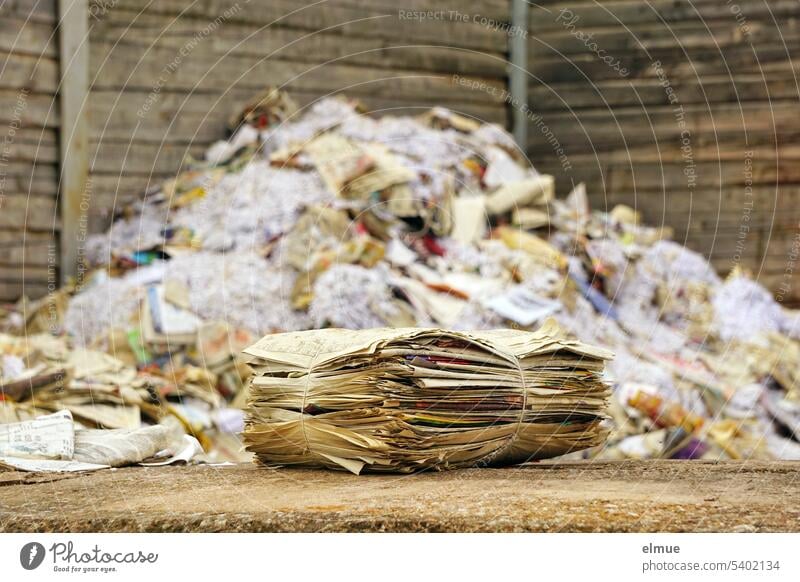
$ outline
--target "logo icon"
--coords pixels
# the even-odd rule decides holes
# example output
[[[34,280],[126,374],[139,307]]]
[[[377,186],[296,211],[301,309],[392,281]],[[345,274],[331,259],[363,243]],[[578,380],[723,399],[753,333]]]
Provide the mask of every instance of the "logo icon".
[[[30,542],[23,546],[20,552],[20,562],[23,568],[27,570],[33,570],[39,567],[45,558],[45,548],[41,543],[35,542]]]

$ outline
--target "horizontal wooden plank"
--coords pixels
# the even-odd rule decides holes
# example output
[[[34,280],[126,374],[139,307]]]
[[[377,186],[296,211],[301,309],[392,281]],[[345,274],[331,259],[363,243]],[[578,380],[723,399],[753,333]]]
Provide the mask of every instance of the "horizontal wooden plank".
[[[165,180],[174,177],[174,172],[149,175],[120,174],[119,172],[103,172],[95,171],[90,174],[92,197],[107,196],[112,200],[122,198],[127,199],[131,197],[143,195],[148,188],[159,186]]]
[[[672,107],[616,108],[612,110],[584,110],[567,113],[543,112],[540,120],[531,123],[529,129],[529,144],[533,152],[547,151],[549,134],[543,131],[545,126],[550,129],[558,140],[572,152],[603,150],[665,143],[683,145],[681,137],[688,137],[683,133],[688,131],[689,145],[693,148],[700,148],[726,142],[732,137],[740,139],[741,143],[765,143],[748,137],[760,134],[769,136],[772,143],[787,130],[796,134],[798,128],[795,123],[797,104],[791,101],[774,102],[768,107],[759,103],[717,104],[712,108],[704,105],[686,105],[680,115]]]
[[[9,127],[14,123],[24,127],[42,127],[53,128],[58,127],[59,119],[59,111],[53,94],[29,93],[19,89],[6,89],[0,86],[0,123],[3,131],[2,135],[7,135]]]
[[[561,144],[568,162],[583,162],[588,158],[603,163],[611,163],[619,165],[651,165],[699,162],[741,162],[747,157],[764,161],[780,160],[785,162],[797,160],[800,156],[800,147],[796,146],[797,132],[775,136],[768,133],[751,133],[719,132],[715,134],[692,135],[690,156],[685,155],[681,139],[658,136],[625,136],[625,141],[621,137],[618,142],[604,141],[591,141],[584,135],[584,143]],[[554,147],[550,142],[536,144],[527,151],[534,165],[547,162],[552,155]]]
[[[58,260],[58,240],[52,233],[0,229],[0,264],[9,265],[24,265],[45,266]]]
[[[658,79],[609,79],[596,81],[586,80],[569,83],[547,83],[532,80],[529,85],[529,105],[536,111],[619,107],[642,106],[648,107],[669,105],[669,96]],[[703,76],[699,79],[678,80],[670,86],[682,105],[730,103],[776,100],[800,99],[800,84],[792,71],[765,76],[758,73],[750,74]]]
[[[594,50],[603,50],[605,55],[617,57],[631,51],[644,54],[661,49],[679,49],[674,53],[684,60],[707,50],[722,57],[730,47],[753,47],[757,51],[759,46],[780,41],[786,44],[788,53],[793,55],[799,50],[797,43],[800,33],[790,20],[752,20],[748,22],[748,34],[743,34],[742,29],[734,19],[722,21],[707,21],[695,18],[684,21],[664,23],[654,15],[652,19],[631,25],[622,23],[602,28],[584,28],[579,18],[572,27],[563,26],[552,30],[542,29],[538,22],[531,31],[529,49],[531,58],[588,53]],[[557,10],[552,17],[565,23],[569,20]],[[573,9],[574,14],[580,16],[580,10]]]
[[[401,6],[391,0],[371,0],[368,5],[372,8],[379,8],[387,10],[397,10],[401,9],[422,11],[433,10],[456,11],[463,15],[474,16],[484,16],[497,21],[506,21],[510,19],[511,0],[446,0],[433,2],[429,0],[405,0]],[[329,0],[330,5],[336,5],[363,8],[364,3],[357,0]]]
[[[10,0],[0,4],[0,15],[4,18],[9,18],[13,17],[26,19],[31,22],[41,22],[53,24],[57,21],[57,0]]]
[[[774,135],[763,133],[751,133],[747,134],[729,134],[692,136],[692,162],[737,162],[743,165],[745,158],[764,161],[800,161],[800,145],[797,141],[800,136],[798,133],[782,134],[776,140]],[[615,147],[608,144],[591,143],[595,150],[590,153],[589,148],[567,147],[567,159],[584,162],[588,157],[600,163],[609,163],[625,165],[651,165],[688,163],[681,148],[681,141],[676,139],[671,141],[660,140],[661,143],[641,143],[634,145],[633,140],[629,140],[627,147]],[[551,144],[538,144],[528,150],[528,155],[535,165],[546,161],[551,156],[552,148]]]
[[[723,248],[732,248],[735,254],[741,254],[745,256],[760,255],[763,249],[762,240],[771,229],[781,229],[789,227],[790,223],[771,225],[763,221],[759,223],[743,223],[739,225],[733,225],[731,221],[724,222],[714,219],[701,220],[694,216],[688,217],[680,217],[672,215],[662,215],[651,211],[641,213],[646,220],[656,226],[668,226],[672,228],[676,239],[695,241],[709,240],[712,236],[728,245]],[[713,254],[711,248],[705,249],[701,247],[706,252]],[[794,222],[798,222],[796,216]]]
[[[50,280],[57,280],[55,267],[31,265],[8,266],[0,264],[0,280],[7,283],[12,282],[42,282],[46,283]]]
[[[210,92],[162,92],[151,104],[147,114],[139,116],[138,111],[148,99],[149,94],[141,91],[96,90],[92,94],[90,116],[91,132],[96,139],[131,140],[150,142],[187,143],[194,142],[205,143],[224,138],[227,131],[227,123],[233,113],[253,98],[253,91],[229,91],[222,94]],[[395,115],[416,115],[427,109],[431,105],[424,96],[420,98],[402,99],[364,98],[363,103],[368,110]],[[503,107],[474,102],[462,103],[448,103],[450,109],[486,121],[505,125],[508,111]],[[301,107],[313,103],[322,96],[317,93],[291,93]]]
[[[642,210],[661,209],[672,216],[692,214],[705,219],[719,216],[732,226],[739,223],[744,214],[748,214],[752,220],[766,220],[776,211],[780,210],[782,221],[800,219],[800,185],[770,185],[768,186],[755,186],[748,190],[742,187],[726,187],[702,190],[694,192],[683,189],[663,192],[651,192],[639,193],[628,190],[617,190],[608,193],[604,200],[610,205],[622,203],[630,205]]]
[[[793,233],[773,233],[768,237],[766,233],[762,238],[762,246],[766,247],[764,255],[761,261],[765,271],[782,273],[788,270],[795,272],[800,268],[800,256],[797,249],[798,243],[795,239],[796,231]]]
[[[628,26],[660,20],[670,23],[691,20],[736,22],[736,16],[728,3],[717,0],[694,0],[690,2],[677,2],[673,0],[650,0],[643,2],[636,0],[617,0],[617,1],[598,3],[569,3],[543,7],[532,5],[529,13],[531,25],[541,30],[561,29],[566,15],[559,17],[563,8],[571,10],[580,18],[574,26],[587,29],[598,27],[615,27],[621,22]],[[747,21],[779,19],[798,15],[798,4],[792,0],[771,0],[767,2],[739,2],[735,5],[741,9],[741,14]]]
[[[57,37],[55,33],[55,29],[52,24],[32,21],[22,17],[10,15],[0,18],[0,50],[11,53],[57,58]]]
[[[152,142],[185,143],[195,142],[206,143],[226,137],[227,123],[233,111],[244,106],[253,96],[253,91],[231,91],[220,94],[212,92],[162,92],[149,106],[148,112],[140,116],[138,111],[148,101],[149,93],[135,90],[97,90],[92,92],[90,107],[90,134],[97,140],[132,140]]]
[[[439,72],[468,71],[473,75],[501,78],[506,74],[504,49],[490,53],[452,46],[421,46],[406,39],[387,40],[380,37],[365,38],[351,37],[344,39],[338,34],[322,32],[311,34],[303,30],[289,28],[260,26],[247,23],[229,23],[195,43],[198,31],[203,29],[204,21],[191,18],[174,19],[152,14],[144,14],[116,9],[112,11],[92,29],[92,42],[115,43],[141,47],[143,54],[155,47],[171,50],[174,54],[189,45],[209,63],[234,56],[262,59],[279,59],[310,63],[334,62],[400,70],[415,70]]]
[[[55,196],[58,188],[58,172],[55,165],[42,163],[32,164],[28,162],[20,162],[12,161],[3,167],[5,175],[4,193],[19,192]]]
[[[772,212],[765,210],[761,212],[751,214],[748,220],[741,209],[731,209],[729,213],[724,207],[718,214],[694,210],[681,212],[670,207],[660,209],[657,205],[650,205],[644,206],[640,204],[636,209],[642,212],[648,223],[657,226],[669,225],[675,228],[677,232],[687,233],[698,232],[714,232],[727,233],[733,237],[740,234],[744,236],[747,232],[765,231],[790,228],[797,225],[800,214],[793,210]]]
[[[25,161],[36,161],[40,163],[57,163],[59,159],[59,152],[56,131],[52,129],[36,129],[20,128],[11,133],[6,128],[5,143],[0,147],[4,160]]]
[[[570,167],[566,169],[556,160],[548,159],[536,161],[534,165],[541,172],[555,175],[557,192],[566,194],[576,183],[585,182],[598,201],[607,198],[613,191],[634,191],[642,193],[691,192],[685,172],[686,166],[682,163],[643,164],[606,163],[602,159],[588,156],[569,156]],[[700,162],[695,164],[694,171],[697,177],[696,185],[693,190],[697,193],[709,191],[724,186],[744,186],[746,180],[743,164],[739,162]],[[767,161],[769,162],[753,161],[752,178],[753,185],[800,184],[800,166],[794,161]]]
[[[790,265],[791,259],[783,257],[764,257],[751,272],[757,276],[757,280],[780,297],[778,291],[782,285],[787,284],[789,287],[785,296],[792,296],[796,301],[800,294],[800,273],[797,272],[797,262],[795,258],[794,265]]]
[[[187,169],[186,161],[189,154],[197,158],[204,154],[207,144],[187,144],[128,142],[114,142],[108,139],[97,141],[91,140],[89,151],[89,158],[90,170],[94,172],[118,173],[123,174],[130,172],[141,174],[176,172]]]
[[[208,0],[188,4],[182,0],[161,0],[154,2],[147,0],[117,0],[115,8],[172,16],[179,15],[211,19],[224,18],[224,24],[244,23],[295,28],[310,31],[327,30],[349,37],[376,37],[390,39],[400,39],[413,44],[427,43],[466,47],[495,52],[504,52],[508,36],[501,30],[496,30],[479,22],[455,20],[419,20],[403,17],[399,10],[408,10],[405,5],[400,6],[384,7],[363,3],[343,4],[339,2],[312,3],[301,7],[293,0],[277,0],[252,2],[242,8],[238,0]],[[452,5],[455,10],[465,13],[458,2],[429,4],[429,10],[447,10],[446,5]]]
[[[0,301],[8,302],[12,302],[17,300],[24,295],[33,299],[39,298],[44,296],[49,292],[47,282],[4,282],[0,281]]]
[[[199,89],[219,91],[220,87],[241,89],[260,90],[268,83],[290,91],[325,92],[341,90],[353,95],[397,98],[426,97],[433,104],[445,101],[476,102],[501,105],[504,83],[500,80],[484,80],[494,91],[468,91],[453,82],[452,75],[426,72],[398,71],[341,64],[315,65],[270,59],[257,62],[248,57],[229,56],[218,62],[208,62],[198,49],[179,59],[179,67],[173,70],[176,57],[174,51],[154,47],[143,61],[140,51],[121,45],[113,47],[99,41],[91,46],[92,86],[94,90],[111,89],[141,90],[153,93],[152,101],[165,89],[194,91]]]
[[[4,89],[26,89],[31,92],[46,93],[55,93],[58,83],[58,64],[56,60],[51,58],[42,58],[35,56],[15,54],[0,50],[0,63],[3,63],[2,76],[2,85]]]
[[[715,268],[725,276],[738,262],[745,262],[755,266],[761,259],[757,247],[744,245],[743,250],[741,244],[735,237],[712,233],[705,235],[692,236],[684,238],[680,236],[675,239],[686,247],[701,253],[712,261]]]
[[[59,222],[56,211],[57,206],[54,198],[45,196],[28,196],[20,194],[6,194],[0,200],[0,228],[8,228],[38,231],[53,231],[59,229]]]
[[[433,107],[445,107],[457,113],[474,118],[479,121],[489,123],[495,123],[507,128],[509,111],[505,105],[493,102],[475,101],[454,101],[433,103],[426,94],[418,95],[391,97],[369,96],[357,97],[365,109],[365,114],[377,117],[388,116],[414,116],[423,114]],[[290,92],[301,107],[309,106],[329,94],[324,94],[304,92]],[[331,93],[330,96],[348,96],[349,92],[345,90]]]
[[[795,162],[771,161],[767,162],[753,161],[752,178],[746,177],[742,162],[723,162],[719,163],[707,162],[698,163],[696,169],[699,183],[705,188],[727,185],[743,185],[751,179],[754,184],[772,185],[777,184],[800,184],[800,168]],[[637,165],[632,172],[629,168],[610,166],[610,180],[615,188],[655,188],[660,188],[663,182],[669,188],[688,189],[684,164],[664,164],[663,168],[649,165]]]
[[[533,78],[549,83],[579,82],[588,78],[594,81],[630,78],[657,78],[657,73],[653,63],[657,60],[661,63],[664,76],[672,83],[682,79],[698,80],[707,75],[726,75],[748,73],[767,74],[792,72],[792,62],[785,47],[779,43],[759,46],[755,54],[751,47],[736,47],[726,50],[723,58],[717,53],[704,51],[690,59],[681,58],[682,53],[676,48],[650,51],[650,54],[628,52],[618,58],[620,65],[616,69],[592,54],[583,54],[531,59],[528,69]],[[627,71],[626,75],[619,74],[622,69]]]

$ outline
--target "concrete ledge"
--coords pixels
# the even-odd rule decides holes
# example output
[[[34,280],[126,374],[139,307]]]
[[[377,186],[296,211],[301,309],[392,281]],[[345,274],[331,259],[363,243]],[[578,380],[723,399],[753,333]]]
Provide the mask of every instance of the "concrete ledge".
[[[10,472],[0,473],[0,531],[50,532],[125,531],[171,532],[330,531],[443,531],[447,532],[568,531],[800,531],[800,463],[645,461],[554,464],[543,463],[508,469],[478,469],[404,476],[369,475],[359,476],[328,471],[273,469],[253,466],[130,468],[79,475],[36,475]]]

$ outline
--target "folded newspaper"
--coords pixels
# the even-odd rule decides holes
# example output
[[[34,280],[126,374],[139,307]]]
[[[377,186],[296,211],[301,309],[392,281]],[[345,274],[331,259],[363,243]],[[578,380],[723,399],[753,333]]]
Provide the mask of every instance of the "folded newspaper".
[[[40,472],[69,472],[88,471],[136,464],[158,465],[189,461],[203,451],[197,440],[166,425],[156,425],[108,430],[76,429],[72,414],[69,410],[63,410],[52,414],[21,422],[0,424],[0,470],[10,470]]]
[[[244,351],[255,371],[251,381],[247,423],[244,435],[246,445],[263,464],[298,465],[346,469],[357,474],[366,471],[410,472],[415,470],[505,465],[552,457],[601,444],[607,437],[603,422],[610,387],[600,377],[611,352],[567,339],[555,323],[549,320],[538,332],[503,330],[460,332],[418,328],[357,330],[329,329],[268,335]]]

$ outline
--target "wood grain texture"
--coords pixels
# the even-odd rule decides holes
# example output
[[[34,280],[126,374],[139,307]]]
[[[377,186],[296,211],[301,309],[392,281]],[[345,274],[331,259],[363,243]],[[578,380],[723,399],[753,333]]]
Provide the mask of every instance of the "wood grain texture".
[[[613,462],[536,463],[516,468],[426,472],[406,476],[372,475],[367,478],[334,471],[262,468],[249,463],[234,466],[128,467],[112,471],[60,475],[10,472],[0,474],[5,503],[0,506],[0,531],[9,532],[343,532],[797,532],[800,528],[794,503],[800,493],[799,462],[688,462],[665,460]],[[86,512],[87,491],[92,493],[93,511]],[[709,482],[714,484],[714,494],[709,494]]]
[[[800,4],[788,1],[741,0],[737,2],[652,0],[646,3],[632,0],[556,2],[545,0],[531,7],[529,106],[532,112],[528,153],[540,170],[557,173],[557,189],[563,194],[574,184],[586,181],[595,207],[609,209],[620,202],[637,207],[649,223],[673,226],[677,240],[705,254],[724,275],[737,263],[748,268],[775,292],[782,281],[800,230],[800,172],[798,168],[800,121],[797,114],[800,83],[794,64],[800,56]],[[800,301],[800,271],[790,274],[791,302]],[[554,151],[553,135],[569,161],[567,169]]]
[[[281,86],[304,107],[325,96],[343,94],[360,99],[372,114],[418,114],[438,104],[485,121],[507,125],[508,109],[501,96],[506,86],[507,34],[474,20],[484,18],[503,23],[509,16],[509,0],[430,1],[412,0],[400,6],[386,0],[365,3],[348,0],[299,3],[292,0],[205,0],[199,3],[182,0],[119,0],[107,9],[95,8],[91,24],[90,68],[91,72],[90,155],[93,195],[89,219],[94,228],[105,227],[115,211],[155,184],[185,167],[186,155],[200,156],[211,142],[225,137],[229,115],[267,86]],[[455,75],[483,82],[496,91],[471,91],[454,82]],[[447,17],[421,20],[408,17],[408,11],[431,10],[447,13]],[[466,22],[449,17],[450,9],[468,17]]]
[[[55,2],[51,0],[14,0],[0,5],[0,140],[2,155],[0,189],[0,302],[16,300],[23,292],[35,298],[47,292],[47,269],[56,267],[58,247],[56,240],[60,226],[56,200],[58,185],[60,111],[56,97],[58,81],[58,38],[55,27]]]

